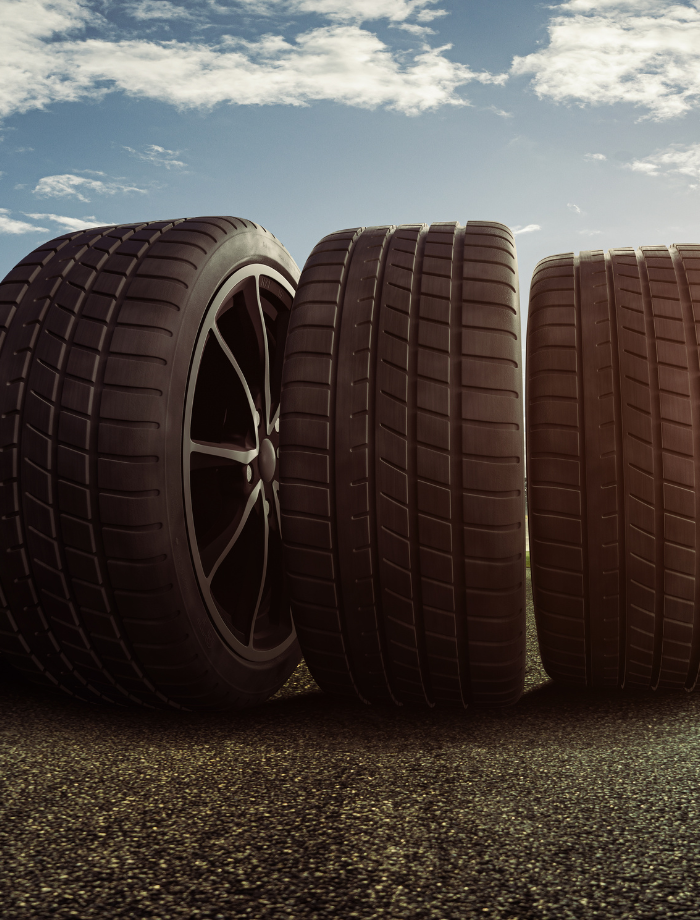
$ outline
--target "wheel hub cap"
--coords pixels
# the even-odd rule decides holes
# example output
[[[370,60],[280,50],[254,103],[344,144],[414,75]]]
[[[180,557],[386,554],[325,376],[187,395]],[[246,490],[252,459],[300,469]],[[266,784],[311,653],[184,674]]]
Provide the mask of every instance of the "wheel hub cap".
[[[266,482],[272,481],[275,472],[276,464],[275,448],[269,439],[263,440],[260,448],[259,463],[260,472],[262,479]]]

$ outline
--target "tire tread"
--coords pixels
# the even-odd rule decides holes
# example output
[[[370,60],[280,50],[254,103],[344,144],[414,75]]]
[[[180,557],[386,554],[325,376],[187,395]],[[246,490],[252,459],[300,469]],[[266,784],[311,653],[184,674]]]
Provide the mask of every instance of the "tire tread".
[[[523,418],[517,272],[512,234],[503,225],[471,222],[465,227],[451,223],[370,228],[328,236],[313,250],[302,274],[289,326],[308,335],[323,315],[333,332],[323,349],[323,378],[314,363],[299,364],[296,346],[288,347],[282,405],[281,497],[284,512],[295,516],[292,532],[285,525],[284,534],[294,613],[304,654],[314,677],[329,692],[352,693],[367,701],[465,706],[470,699],[493,704],[513,703],[522,691],[524,668],[524,555]],[[328,515],[300,517],[291,486],[305,480],[300,457],[318,449],[311,412],[302,412],[301,389],[322,386],[328,397]],[[298,576],[313,569],[314,559],[302,555],[312,531],[322,520],[332,567],[327,577],[303,581]],[[324,650],[319,644],[317,629],[330,629],[338,641]],[[483,544],[470,559],[463,546],[477,535]],[[495,474],[503,464],[510,464],[504,489]],[[513,535],[507,554],[502,551],[504,529]],[[333,276],[322,274],[326,265],[333,265]]]

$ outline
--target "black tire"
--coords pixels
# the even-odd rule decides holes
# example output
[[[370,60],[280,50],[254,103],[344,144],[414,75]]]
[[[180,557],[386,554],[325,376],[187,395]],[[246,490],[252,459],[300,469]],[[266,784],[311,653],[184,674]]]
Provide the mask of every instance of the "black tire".
[[[2,336],[0,383],[2,421],[0,463],[0,579],[4,593],[0,624],[0,651],[14,667],[36,681],[53,684],[82,699],[193,709],[237,708],[265,700],[282,685],[301,658],[282,578],[275,461],[275,428],[284,340],[299,269],[281,244],[263,228],[241,219],[211,217],[102,228],[65,235],[36,250],[15,267],[0,285]],[[243,376],[236,373],[231,354],[239,358]],[[264,379],[271,380],[271,397],[266,397]]]
[[[527,341],[527,425],[529,521],[533,593],[542,661],[550,677],[563,682],[594,687],[695,687],[700,663],[700,559],[696,539],[700,510],[700,386],[696,324],[700,316],[700,246],[672,246],[563,254],[541,261],[533,274]]]
[[[523,688],[525,587],[522,375],[516,256],[512,233],[501,224],[469,222],[350,230],[330,235],[317,245],[304,267],[293,308],[286,353],[282,397],[280,481],[286,568],[299,640],[310,671],[324,690],[376,702],[388,701],[463,706],[470,700],[498,704],[515,703]]]

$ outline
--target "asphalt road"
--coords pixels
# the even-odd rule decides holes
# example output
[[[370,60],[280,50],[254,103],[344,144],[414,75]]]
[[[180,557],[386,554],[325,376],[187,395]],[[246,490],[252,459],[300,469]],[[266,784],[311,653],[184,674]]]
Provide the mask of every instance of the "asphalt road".
[[[0,681],[0,917],[14,920],[152,918],[290,918],[294,920],[370,918],[495,918],[635,918],[700,918],[700,693],[568,693],[552,685],[540,667],[530,610],[527,691],[518,705],[506,711],[437,712],[378,709],[334,701],[320,692],[302,665],[279,695],[260,708],[237,715],[198,715],[98,708],[16,682],[6,674]]]

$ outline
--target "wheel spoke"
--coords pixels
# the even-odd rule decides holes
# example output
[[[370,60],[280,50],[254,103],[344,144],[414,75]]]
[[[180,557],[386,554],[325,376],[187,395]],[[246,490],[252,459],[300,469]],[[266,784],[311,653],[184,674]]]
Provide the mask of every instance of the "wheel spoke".
[[[264,357],[266,350],[265,327],[264,319],[259,292],[259,274],[257,273],[250,278],[243,291],[247,310],[254,329],[258,345],[259,356]]]
[[[258,455],[258,449],[243,451],[212,444],[207,444],[200,442],[190,440],[190,453],[200,454],[212,458],[222,458],[242,464],[247,465]],[[210,463],[200,462],[199,466],[216,465],[216,460]]]
[[[264,391],[265,431],[268,436],[271,434],[274,420],[270,418],[271,406],[270,367],[270,359],[269,346],[263,309],[260,297],[260,278],[257,274],[255,277],[255,291],[260,324],[260,328],[262,332],[264,360]]]
[[[275,343],[274,352],[274,358],[270,355],[270,393],[271,405],[274,409],[274,414],[271,409],[270,425],[275,429],[279,418],[279,410],[283,370],[283,363],[285,348],[291,316],[290,310],[282,309],[276,314],[274,338]],[[269,345],[269,334],[268,336],[268,347]]]
[[[219,330],[215,323],[212,327],[212,332],[238,376],[245,391],[252,416],[255,423],[256,439],[256,448],[259,447],[258,424],[259,426],[259,414],[255,406],[254,399],[247,381],[235,357]]]
[[[248,645],[250,649],[253,647],[256,622],[267,579],[268,552],[269,540],[269,505],[263,493],[264,536],[264,554],[261,581],[256,604],[250,627],[250,632]]]
[[[281,512],[280,508],[279,493],[279,483],[273,480],[272,485],[278,530],[281,538],[282,529]]]
[[[259,496],[262,490],[262,483],[258,482],[257,486],[253,490],[249,496],[241,517],[233,532],[223,548],[216,558],[212,566],[207,575],[207,581],[210,585],[215,576],[218,569],[230,552],[238,539]],[[267,555],[267,539],[266,537],[265,556],[265,560]],[[217,540],[217,547],[221,544]]]

